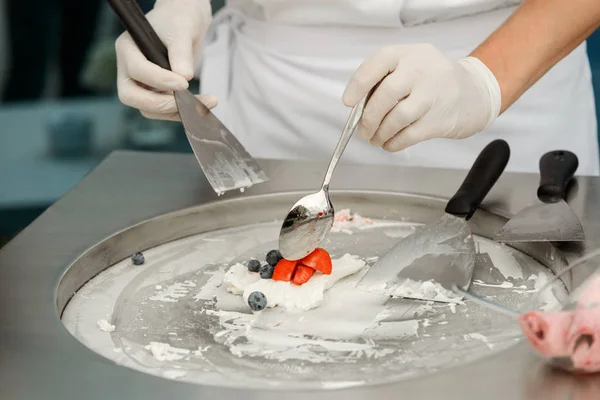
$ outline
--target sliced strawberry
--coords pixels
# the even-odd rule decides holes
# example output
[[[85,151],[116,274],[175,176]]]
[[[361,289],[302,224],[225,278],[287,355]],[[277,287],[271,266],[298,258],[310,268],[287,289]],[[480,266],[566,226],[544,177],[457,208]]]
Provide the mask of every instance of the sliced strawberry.
[[[293,283],[297,285],[301,285],[309,281],[310,277],[311,278],[315,271],[313,268],[302,265],[298,265],[295,272],[293,277],[292,282]]]
[[[305,266],[310,267],[327,275],[331,274],[332,270],[332,263],[331,258],[327,251],[321,248],[317,248],[310,254],[304,258],[298,261],[298,263]]]
[[[274,270],[272,277],[273,280],[283,281],[287,281],[287,282],[291,281],[295,270],[296,269],[297,261],[290,261],[285,259],[281,259],[277,264]]]

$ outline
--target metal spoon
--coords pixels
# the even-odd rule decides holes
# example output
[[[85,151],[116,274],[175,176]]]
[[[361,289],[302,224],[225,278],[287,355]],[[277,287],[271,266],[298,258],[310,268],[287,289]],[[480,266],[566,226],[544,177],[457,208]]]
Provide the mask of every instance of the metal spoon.
[[[351,111],[343,132],[334,151],[321,188],[318,192],[303,197],[292,207],[282,225],[279,238],[279,250],[284,258],[290,260],[298,260],[308,255],[317,248],[331,230],[334,219],[334,209],[329,197],[329,185],[333,172],[339,161],[362,116],[366,103],[377,86],[377,84]]]

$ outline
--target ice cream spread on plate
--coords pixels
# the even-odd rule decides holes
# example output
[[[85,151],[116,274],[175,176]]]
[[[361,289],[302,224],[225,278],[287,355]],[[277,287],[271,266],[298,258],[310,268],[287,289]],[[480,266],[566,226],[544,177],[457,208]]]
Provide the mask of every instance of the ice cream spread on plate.
[[[267,300],[267,307],[281,307],[291,312],[297,312],[306,311],[317,307],[322,303],[325,291],[332,287],[338,281],[348,276],[355,274],[363,269],[366,265],[365,261],[356,256],[346,254],[340,258],[332,260],[332,274],[326,275],[318,271],[314,273],[310,280],[303,284],[299,285],[289,282],[270,279],[263,279],[259,274],[251,272],[246,265],[238,263],[229,268],[223,279],[227,289],[230,293],[242,295],[246,303],[250,295],[255,292],[263,293]]]
[[[365,268],[366,262],[355,256],[347,254],[336,260],[332,260],[326,249],[318,248],[309,255],[298,261],[284,260],[278,250],[271,250],[265,258],[266,264],[256,260],[249,260],[246,264],[239,263],[231,266],[224,276],[224,285],[230,293],[242,295],[244,300],[253,311],[261,311],[265,308],[280,307],[291,312],[306,311],[317,307],[322,303],[324,292],[330,288],[338,281]],[[363,229],[374,226],[374,221],[352,212],[348,209],[344,209],[336,213],[331,231],[352,234],[354,229]]]
[[[267,256],[281,227],[280,220],[221,229],[192,236],[144,250],[145,265],[135,267],[129,257],[92,278],[67,304],[61,319],[70,333],[92,350],[119,365],[149,374],[196,384],[231,387],[243,390],[275,387],[287,390],[309,390],[367,384],[382,384],[427,375],[475,361],[515,345],[523,335],[512,317],[492,314],[488,308],[467,300],[464,305],[405,300],[359,290],[355,287],[368,267],[337,281],[342,269],[360,266],[352,256],[340,269],[340,257],[346,253],[357,255],[368,264],[372,264],[401,238],[411,233],[418,224],[408,223],[397,217],[373,219],[373,223],[351,228],[354,234],[332,233],[326,244],[328,251],[334,252],[332,274],[326,277],[317,272],[296,290],[306,290],[322,279],[332,280],[323,286],[323,302],[309,311],[289,312],[281,304],[253,313],[242,297],[245,287],[258,281],[261,271],[267,278],[278,258],[275,251],[267,261]],[[505,307],[527,304],[546,283],[551,283],[553,275],[545,266],[509,247],[478,237],[481,251],[489,254],[493,263],[477,265],[472,292]],[[224,275],[238,261],[248,269],[252,257],[259,258],[252,265],[254,278],[238,287],[236,295],[227,291]],[[564,283],[557,282],[538,303],[555,302],[568,296]],[[116,325],[115,331],[109,333],[98,328],[99,319]],[[271,283],[292,285],[292,281]]]
[[[344,209],[335,213],[334,222],[332,227],[331,232],[341,232],[349,234],[353,234],[351,228],[359,229],[363,229],[370,226],[374,225],[374,221],[368,218],[362,216],[357,213],[352,214],[350,209]]]

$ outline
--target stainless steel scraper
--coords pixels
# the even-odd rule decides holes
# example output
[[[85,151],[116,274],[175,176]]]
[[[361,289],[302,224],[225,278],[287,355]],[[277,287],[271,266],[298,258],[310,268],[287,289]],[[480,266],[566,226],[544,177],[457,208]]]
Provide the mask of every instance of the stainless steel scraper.
[[[453,291],[455,285],[466,290],[471,283],[476,255],[475,244],[467,222],[471,217],[504,170],[510,155],[509,145],[504,140],[495,140],[486,146],[477,158],[459,189],[447,204],[444,215],[435,222],[418,228],[415,232],[403,239],[367,271],[357,286],[360,290],[397,297],[444,302],[453,302],[457,299]]]
[[[528,242],[551,241],[584,241],[584,231],[578,218],[566,202],[567,188],[569,183],[573,177],[578,166],[577,156],[571,152],[558,150],[547,153],[540,159],[540,183],[537,193],[538,200],[519,212],[502,227],[494,239],[501,242]]]
[[[221,121],[188,90],[174,92],[175,99],[179,112],[180,118],[193,151],[207,179],[214,190],[219,194],[230,190],[245,188],[268,180],[265,174],[257,163]],[[109,4],[147,59],[165,69],[171,70],[167,50],[148,21],[135,0],[108,0]]]

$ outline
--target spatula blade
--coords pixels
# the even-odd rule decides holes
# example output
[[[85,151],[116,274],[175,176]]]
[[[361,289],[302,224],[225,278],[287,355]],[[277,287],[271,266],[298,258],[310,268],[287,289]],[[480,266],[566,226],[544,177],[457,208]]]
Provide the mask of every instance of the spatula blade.
[[[537,200],[536,202],[522,210],[505,224],[496,235],[494,240],[501,242],[535,242],[552,241],[556,242],[567,241],[584,241],[584,234],[582,226],[578,218],[565,201],[560,201],[553,203],[547,203]]]
[[[215,192],[220,194],[230,190],[246,188],[256,184],[268,181],[267,176],[258,164],[229,130],[216,116],[189,91],[175,91],[175,99],[183,126],[193,151],[207,179]]]
[[[238,141],[216,116],[189,91],[174,91],[175,99],[183,126],[194,153],[210,184],[216,192],[220,194],[226,191],[245,188],[266,181],[267,177],[259,166]],[[140,50],[149,61],[166,70],[171,70],[168,50],[156,32],[135,0],[107,0],[110,6],[118,17]]]
[[[415,260],[393,279],[375,284],[367,284],[361,281],[358,288],[363,291],[376,294],[380,294],[409,299],[450,303],[455,303],[462,300],[462,296],[456,295],[453,291],[452,285],[447,286],[442,283],[456,282],[464,276],[463,270],[474,268],[474,255],[466,253],[448,253],[446,254],[426,254]],[[430,275],[434,269],[438,272],[433,280]]]
[[[497,139],[491,142],[481,151],[455,195],[447,203],[444,215],[433,223],[424,226],[402,240],[367,271],[358,285],[358,289],[370,292],[388,294],[392,296],[444,302],[459,302],[463,298],[453,292],[456,287],[465,289],[469,287],[473,276],[475,261],[475,243],[467,221],[477,209],[506,167],[510,154],[510,148],[504,140]]]
[[[431,224],[420,227],[413,233],[402,240],[367,271],[357,286],[358,289],[368,292],[406,298],[445,302],[456,302],[457,296],[451,291],[454,284],[467,289],[471,282],[475,260],[475,244],[467,223],[463,218],[446,214],[437,221]]]

